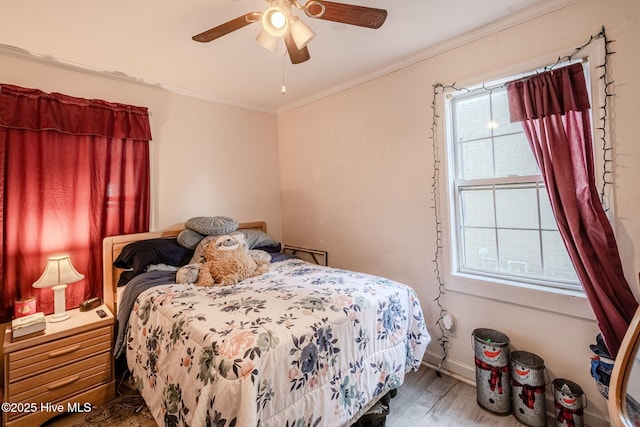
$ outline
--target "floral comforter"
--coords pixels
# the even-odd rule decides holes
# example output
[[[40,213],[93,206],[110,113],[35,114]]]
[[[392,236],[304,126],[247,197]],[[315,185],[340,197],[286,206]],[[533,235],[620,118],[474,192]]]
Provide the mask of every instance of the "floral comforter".
[[[140,294],[133,307],[126,339],[126,359],[138,387],[159,425],[224,426],[246,427],[261,426],[348,426],[375,400],[403,383],[405,372],[418,369],[430,339],[418,299],[412,288],[381,277],[321,266],[292,259],[272,264],[270,273],[246,280],[234,286],[208,288],[175,284],[157,286]]]

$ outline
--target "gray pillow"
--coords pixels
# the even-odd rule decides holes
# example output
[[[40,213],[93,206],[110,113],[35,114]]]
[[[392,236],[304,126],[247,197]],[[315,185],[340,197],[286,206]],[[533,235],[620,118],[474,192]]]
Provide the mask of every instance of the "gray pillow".
[[[192,250],[196,248],[198,244],[205,236],[202,235],[190,229],[184,229],[178,234],[177,239],[178,244],[184,247]]]
[[[248,247],[250,249],[261,247],[278,247],[279,243],[266,233],[260,230],[254,229],[243,229],[237,231],[244,234],[246,238]]]
[[[216,216],[214,217],[195,217],[186,221],[185,226],[186,228],[194,231],[204,236],[221,235],[230,233],[238,229],[238,224],[234,219],[223,216]]]

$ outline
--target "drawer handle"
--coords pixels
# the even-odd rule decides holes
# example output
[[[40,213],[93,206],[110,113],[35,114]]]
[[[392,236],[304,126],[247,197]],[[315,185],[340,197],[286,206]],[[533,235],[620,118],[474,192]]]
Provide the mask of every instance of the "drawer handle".
[[[52,358],[59,357],[76,351],[80,348],[80,344],[77,344],[60,350],[49,352],[47,357]]]
[[[67,385],[76,381],[80,378],[80,374],[76,374],[72,376],[57,382],[56,383],[52,383],[48,386],[48,390],[50,391]]]

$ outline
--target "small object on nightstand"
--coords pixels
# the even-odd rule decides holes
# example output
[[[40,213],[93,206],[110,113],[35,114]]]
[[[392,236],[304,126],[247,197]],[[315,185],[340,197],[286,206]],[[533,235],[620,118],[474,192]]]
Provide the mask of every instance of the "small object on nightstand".
[[[12,335],[12,339],[19,338],[44,331],[46,327],[45,315],[41,312],[37,312],[30,315],[17,318],[12,320],[11,325]]]
[[[106,312],[104,311],[105,310],[100,309],[96,310],[96,312],[97,313],[99,317],[103,318],[107,316]]]
[[[23,317],[32,314],[36,312],[36,297],[28,297],[15,301],[14,306],[14,314],[15,318]]]
[[[96,298],[90,298],[82,302],[79,307],[79,311],[83,312],[91,310],[97,307],[102,303],[100,298],[94,297]]]

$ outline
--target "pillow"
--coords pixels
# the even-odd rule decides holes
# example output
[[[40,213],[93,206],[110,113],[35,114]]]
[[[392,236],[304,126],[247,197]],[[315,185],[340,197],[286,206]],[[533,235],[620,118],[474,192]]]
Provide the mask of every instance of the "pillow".
[[[256,250],[261,250],[270,254],[277,254],[281,252],[281,244],[279,243],[278,242],[276,246],[257,246],[251,249]]]
[[[123,272],[118,283],[118,286],[125,284],[133,277],[146,271],[150,265],[163,264],[174,266],[181,266],[188,263],[193,253],[193,251],[178,244],[176,238],[157,238],[134,242],[127,244],[113,263],[114,267],[130,270],[129,272]]]
[[[177,242],[182,246],[194,250],[197,246],[200,241],[205,237],[199,233],[190,229],[184,229],[179,233],[177,237]]]
[[[231,218],[223,216],[216,216],[214,217],[195,217],[186,221],[185,228],[192,230],[204,236],[213,235],[221,235],[230,233],[238,229],[238,223]]]
[[[273,263],[290,259],[299,259],[296,255],[288,253],[275,253],[270,256],[272,257],[271,262]]]
[[[246,238],[249,249],[266,248],[280,248],[280,243],[274,239],[266,233],[260,230],[254,229],[243,229],[237,231],[244,234]]]
[[[136,276],[133,272],[132,270],[126,270],[122,272],[121,271],[117,285],[117,287],[119,287],[127,285],[129,281],[130,281]]]

